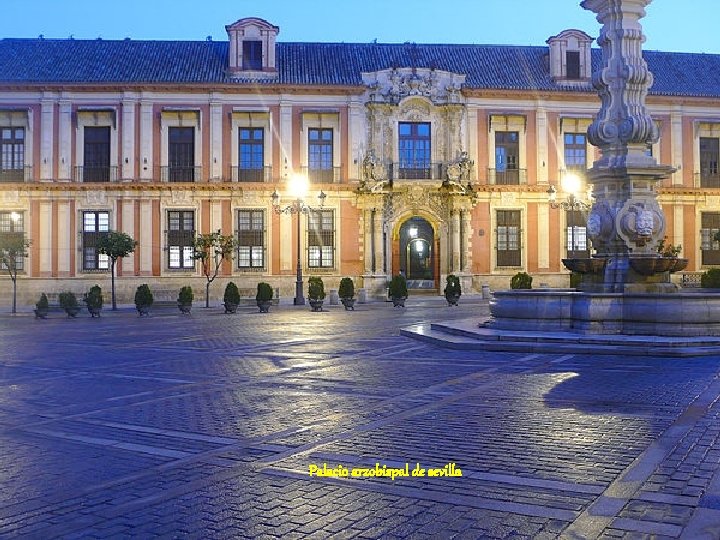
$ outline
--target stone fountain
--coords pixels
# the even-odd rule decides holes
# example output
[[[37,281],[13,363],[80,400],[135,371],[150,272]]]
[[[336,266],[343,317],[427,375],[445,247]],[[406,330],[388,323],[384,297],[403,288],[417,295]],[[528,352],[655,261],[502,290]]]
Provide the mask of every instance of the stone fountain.
[[[589,141],[600,149],[602,155],[588,172],[588,181],[592,186],[594,202],[587,221],[587,232],[597,253],[591,259],[567,259],[563,261],[570,270],[583,274],[579,289],[546,289],[523,291],[498,291],[490,305],[492,320],[485,325],[490,329],[521,331],[561,331],[586,334],[636,334],[666,336],[720,336],[720,296],[679,291],[670,279],[670,272],[681,268],[684,260],[665,257],[657,250],[664,237],[666,220],[657,199],[656,184],[676,171],[672,167],[660,164],[646,152],[648,145],[658,141],[659,134],[645,104],[648,89],[654,80],[642,56],[643,33],[639,22],[651,0],[583,0],[580,6],[595,13],[602,26],[598,42],[602,50],[602,66],[593,74],[592,81],[601,99],[601,109],[588,131]]]

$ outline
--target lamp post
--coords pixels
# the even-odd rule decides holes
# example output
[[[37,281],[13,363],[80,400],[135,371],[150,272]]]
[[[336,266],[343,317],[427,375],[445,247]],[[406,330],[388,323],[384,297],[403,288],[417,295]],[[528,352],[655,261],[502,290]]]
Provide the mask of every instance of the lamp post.
[[[569,210],[573,212],[590,210],[591,205],[582,201],[577,195],[580,188],[580,180],[576,174],[568,174],[563,177],[562,184],[563,190],[568,192],[567,200],[558,202],[557,199],[557,190],[554,185],[550,185],[547,191],[549,205],[554,209],[558,209]],[[573,223],[571,227],[571,245],[569,251],[575,252],[575,224],[573,218]],[[570,257],[570,252],[567,256]]]
[[[274,212],[278,214],[297,214],[297,242],[296,246],[297,250],[296,273],[296,292],[294,300],[294,305],[304,305],[302,266],[301,262],[300,241],[301,228],[300,225],[300,215],[303,214],[307,215],[314,209],[306,204],[304,200],[307,195],[308,189],[308,180],[307,176],[299,174],[293,174],[288,181],[288,189],[289,195],[295,200],[283,208],[279,205],[280,196],[275,189],[272,195],[272,203]],[[318,196],[320,203],[320,209],[324,206],[326,195],[322,190]]]

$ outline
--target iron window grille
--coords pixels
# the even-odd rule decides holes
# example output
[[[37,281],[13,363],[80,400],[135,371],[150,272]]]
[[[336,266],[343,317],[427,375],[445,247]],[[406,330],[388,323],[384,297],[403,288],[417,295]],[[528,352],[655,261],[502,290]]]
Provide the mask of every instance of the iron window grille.
[[[497,262],[497,266],[502,267],[507,266],[516,267],[521,265],[521,246],[520,242],[521,228],[521,212],[518,210],[497,210],[497,217],[496,242]]]
[[[19,237],[24,238],[24,213],[22,212],[2,211],[4,212],[0,212],[0,237],[9,239],[15,237]],[[24,271],[24,257],[17,257],[15,261],[15,266],[18,272]],[[7,270],[7,267],[4,263],[0,262],[0,270]],[[14,213],[17,219],[13,220],[13,215]]]
[[[716,265],[720,264],[720,242],[715,240],[715,236],[720,230],[720,212],[703,212],[701,215],[701,227],[700,232],[702,265]]]
[[[87,271],[98,270],[109,270],[109,256],[98,253],[98,246],[100,238],[104,237],[109,231],[109,212],[105,211],[84,211],[82,214],[82,268]]]
[[[568,258],[586,258],[590,255],[587,242],[586,221],[586,217],[583,211],[579,210],[566,210],[567,254]]]
[[[195,269],[194,248],[195,227],[194,224],[194,211],[190,210],[178,211],[168,211],[168,226],[167,235],[168,257],[168,269]]]
[[[110,126],[103,126],[99,127],[84,127],[84,159],[82,171],[82,182],[107,182],[111,180],[110,156]]]
[[[266,257],[265,236],[266,231],[265,226],[265,210],[238,210],[237,215],[237,239],[238,243],[237,252],[237,265],[238,269],[247,270],[264,270]]]
[[[335,238],[334,215],[334,210],[311,210],[308,215],[307,241],[308,251],[308,268],[334,268]]]
[[[168,127],[168,163],[167,180],[171,182],[192,182],[196,181],[195,152],[195,131],[194,127]]]

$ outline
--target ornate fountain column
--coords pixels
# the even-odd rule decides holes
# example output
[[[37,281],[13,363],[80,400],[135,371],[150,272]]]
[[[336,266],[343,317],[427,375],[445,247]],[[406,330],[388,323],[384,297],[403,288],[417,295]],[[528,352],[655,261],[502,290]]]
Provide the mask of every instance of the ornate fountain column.
[[[600,148],[601,156],[588,173],[588,180],[592,184],[595,202],[588,218],[587,230],[599,257],[607,259],[602,280],[584,283],[582,288],[587,291],[604,292],[674,292],[677,288],[670,283],[668,271],[662,271],[664,262],[657,252],[657,247],[665,232],[665,218],[657,200],[656,183],[674,173],[674,168],[660,164],[646,152],[648,145],[658,141],[658,131],[645,105],[647,93],[654,80],[642,56],[641,46],[645,39],[639,21],[645,14],[645,8],[652,0],[583,0],[580,5],[596,14],[602,26],[598,42],[602,50],[602,66],[593,73],[592,81],[601,99],[600,111],[588,131],[589,142]]]

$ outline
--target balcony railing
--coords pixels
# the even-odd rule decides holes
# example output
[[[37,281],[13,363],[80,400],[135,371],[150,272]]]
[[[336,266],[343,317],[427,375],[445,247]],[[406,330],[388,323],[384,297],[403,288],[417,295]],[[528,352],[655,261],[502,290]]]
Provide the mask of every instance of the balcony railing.
[[[27,166],[23,167],[15,168],[8,169],[0,168],[0,182],[27,182],[32,180],[32,166]]]
[[[194,182],[199,181],[202,177],[202,167],[198,166],[162,166],[160,169],[162,182]]]
[[[341,171],[340,167],[318,169],[307,167],[301,167],[301,173],[307,175],[309,181],[316,183],[337,183],[341,181]]]
[[[271,180],[272,168],[271,166],[266,166],[258,168],[249,168],[237,166],[233,166],[231,169],[231,182],[268,182]]]
[[[488,168],[488,184],[505,185],[523,185],[527,183],[527,173],[526,169],[512,169],[498,170],[494,168]]]
[[[93,167],[77,166],[74,169],[74,182],[115,182],[118,178],[118,166]]]
[[[446,164],[441,162],[419,162],[414,163],[402,162],[390,163],[389,177],[394,180],[430,180],[443,179],[446,168]]]
[[[720,173],[714,172],[704,172],[703,171],[694,174],[694,181],[695,187],[708,188],[720,188]]]

